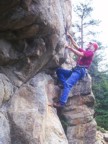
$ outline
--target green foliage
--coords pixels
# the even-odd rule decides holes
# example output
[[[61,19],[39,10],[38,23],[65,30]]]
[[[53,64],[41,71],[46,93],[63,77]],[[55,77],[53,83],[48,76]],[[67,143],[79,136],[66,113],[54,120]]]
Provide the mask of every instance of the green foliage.
[[[77,39],[80,39],[76,42],[78,42],[78,44],[80,44],[83,49],[83,45],[85,41],[85,39],[88,38],[86,37],[90,35],[90,38],[92,34],[93,38],[96,33],[97,32],[93,32],[93,29],[92,31],[93,26],[98,26],[100,22],[99,20],[96,20],[91,17],[91,16],[93,9],[91,5],[92,1],[91,3],[91,0],[88,1],[80,2],[78,4],[74,5],[74,9],[73,7],[74,12],[78,18],[79,19],[75,22],[74,23],[73,27],[74,27],[75,30],[76,28],[76,33],[79,33],[79,38],[77,35]],[[91,27],[92,26],[92,29]]]
[[[102,132],[103,133],[107,132],[105,130],[105,129],[99,126],[97,126],[97,130]]]
[[[101,73],[103,72],[98,72],[97,76],[94,71],[94,75],[92,76],[93,82],[93,92],[96,98],[96,103],[95,108],[96,118],[97,124],[107,130],[108,130],[108,75],[106,74]]]
[[[77,7],[74,7],[74,10],[81,19],[84,19],[88,17],[89,15],[90,17],[90,14],[93,10],[93,8],[89,6],[89,3],[78,3],[80,4],[75,6]]]
[[[90,39],[90,41],[96,41],[99,45],[99,50],[100,52],[97,51],[90,69],[90,74],[92,78],[92,86],[93,92],[96,98],[96,103],[95,107],[96,117],[97,124],[101,127],[102,127],[107,130],[108,130],[108,94],[108,70],[104,71],[100,71],[101,65],[100,67],[100,62],[103,61],[104,58],[103,51],[105,48],[103,48],[101,42],[94,40],[94,38],[97,33],[96,31],[92,29],[94,26],[98,26],[100,22],[99,20],[94,20],[91,16],[91,12],[92,14],[93,9],[91,5],[91,1],[89,0],[87,1],[83,1],[83,3],[79,3],[74,7],[74,11],[78,19],[76,22],[75,21],[73,26],[74,28],[74,36],[77,41],[81,46],[83,49],[83,45],[86,40],[86,39]],[[76,35],[77,33],[77,37]],[[101,50],[102,48],[102,52]]]
[[[102,127],[106,130],[108,130],[108,113],[107,115],[103,114],[105,115],[100,115],[96,116],[96,120],[98,125]]]
[[[96,115],[96,119],[98,126],[102,127],[107,130],[108,130],[108,73],[106,73],[102,71],[100,71],[100,67],[99,62],[102,61],[103,57],[101,53],[97,53],[99,54],[95,55],[93,62],[90,69],[90,74],[92,78],[92,83],[93,81],[92,86],[93,92],[95,96],[96,100],[95,111]],[[103,49],[101,45],[101,43],[99,43],[100,50]]]

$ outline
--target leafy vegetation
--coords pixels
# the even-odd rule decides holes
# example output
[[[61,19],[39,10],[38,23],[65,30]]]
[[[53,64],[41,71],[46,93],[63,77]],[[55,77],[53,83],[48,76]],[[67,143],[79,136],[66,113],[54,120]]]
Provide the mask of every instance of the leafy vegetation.
[[[96,34],[96,32],[92,29],[96,27],[94,26],[98,26],[100,22],[100,20],[96,20],[91,17],[91,16],[93,9],[91,6],[91,1],[86,1],[82,3],[80,2],[76,5],[74,5],[74,8],[73,8],[76,15],[77,19],[74,23],[73,25],[74,29],[75,31],[76,29],[77,34],[79,33],[79,35],[77,35],[77,36],[78,44],[83,48],[85,41],[85,40],[89,35],[90,37],[93,36],[93,39]]]
[[[99,126],[97,126],[97,130],[103,132],[101,133],[105,133],[107,131],[105,129]]]
[[[103,72],[105,71],[100,71],[100,67],[99,62],[102,61],[103,57],[101,53],[100,53],[96,55],[90,69],[90,74],[92,78],[92,89],[96,99],[95,112],[96,119],[98,126],[99,126],[107,130],[108,130],[108,75],[107,71]],[[100,49],[103,49],[100,43]]]
[[[102,50],[102,52],[98,52],[97,53],[94,58],[94,60],[91,66],[90,70],[90,74],[92,78],[92,86],[93,92],[95,96],[96,100],[95,111],[96,115],[96,119],[98,126],[99,129],[104,130],[104,129],[108,130],[108,65],[106,64],[107,65],[107,69],[104,71],[100,71],[101,66],[100,63],[104,58],[103,52],[105,48],[103,48],[101,42],[99,42],[96,39],[95,41],[98,42],[99,46],[100,51]],[[88,37],[91,38],[91,41],[94,40],[95,34],[97,34],[97,32],[90,27],[99,26],[97,25],[101,22],[99,20],[95,20],[91,17],[91,13],[93,10],[92,6],[90,5],[91,1],[84,1],[83,3],[79,3],[74,6],[74,11],[78,20],[75,22],[74,23],[74,36],[77,41],[78,45],[79,43],[82,48],[83,48],[84,43]]]
[[[106,74],[99,73],[96,77],[93,77],[93,92],[96,98],[96,103],[95,108],[96,118],[97,124],[107,130],[108,130],[108,75]]]

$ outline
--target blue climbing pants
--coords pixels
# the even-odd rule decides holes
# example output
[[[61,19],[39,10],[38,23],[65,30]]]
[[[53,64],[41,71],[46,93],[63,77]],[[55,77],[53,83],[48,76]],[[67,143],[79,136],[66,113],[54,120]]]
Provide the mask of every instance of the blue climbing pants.
[[[63,90],[61,95],[59,99],[59,101],[62,105],[66,104],[66,101],[67,103],[69,93],[72,88],[76,83],[78,81],[84,77],[86,73],[86,69],[85,67],[81,67],[77,66],[72,70],[67,70],[62,68],[58,68],[56,71],[57,76],[59,81],[63,86]]]

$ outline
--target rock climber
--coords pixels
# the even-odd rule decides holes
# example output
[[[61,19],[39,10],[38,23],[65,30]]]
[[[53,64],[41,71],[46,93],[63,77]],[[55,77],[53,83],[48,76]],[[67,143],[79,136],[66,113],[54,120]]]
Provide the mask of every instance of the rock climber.
[[[62,85],[63,87],[63,89],[58,101],[59,102],[54,102],[53,105],[55,108],[60,108],[64,107],[67,102],[69,93],[72,88],[79,80],[83,78],[86,74],[87,69],[89,68],[93,60],[94,55],[96,51],[98,48],[98,44],[95,42],[89,42],[89,44],[87,46],[86,50],[83,49],[78,46],[72,37],[68,32],[67,35],[69,39],[70,39],[73,46],[72,48],[71,46],[66,44],[65,47],[66,48],[70,49],[74,54],[78,56],[78,57],[75,68],[72,70],[68,70],[61,68],[57,68],[56,72],[58,80]]]

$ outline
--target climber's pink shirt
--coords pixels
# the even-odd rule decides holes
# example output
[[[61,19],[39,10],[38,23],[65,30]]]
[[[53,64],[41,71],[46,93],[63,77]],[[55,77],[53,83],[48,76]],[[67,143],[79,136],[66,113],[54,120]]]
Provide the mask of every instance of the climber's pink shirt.
[[[79,57],[77,61],[77,65],[84,66],[87,68],[89,68],[92,62],[94,54],[94,52],[90,50],[84,50],[80,48],[78,49],[79,51],[84,53],[84,56],[83,57]]]

